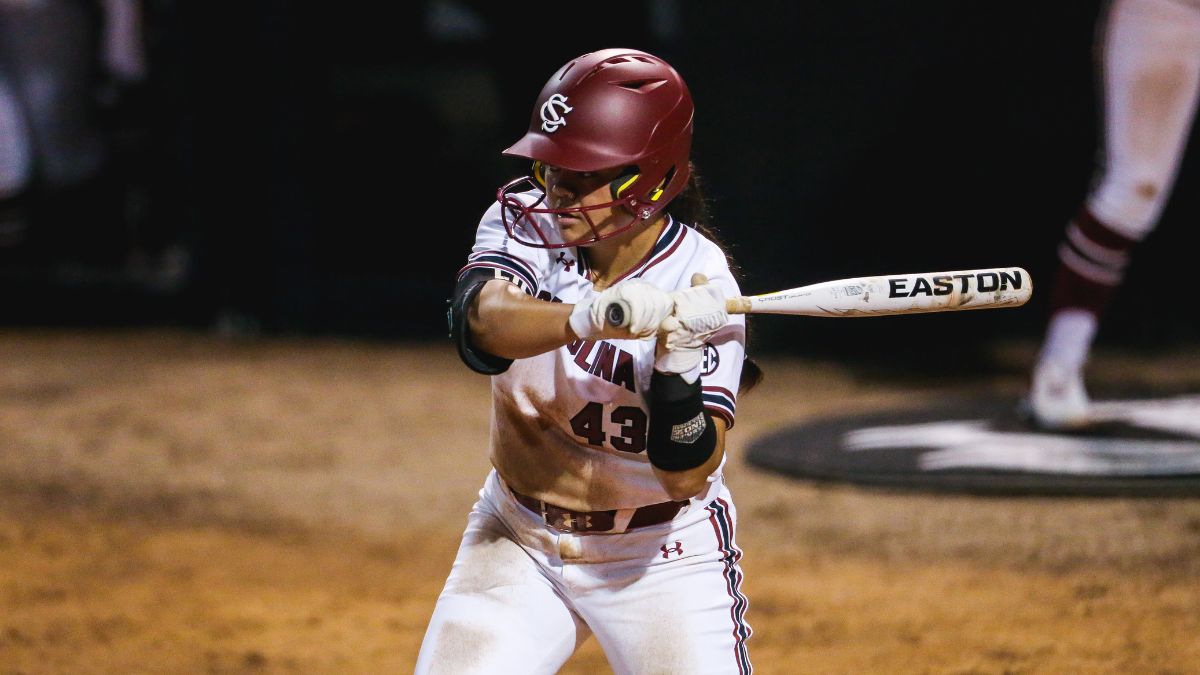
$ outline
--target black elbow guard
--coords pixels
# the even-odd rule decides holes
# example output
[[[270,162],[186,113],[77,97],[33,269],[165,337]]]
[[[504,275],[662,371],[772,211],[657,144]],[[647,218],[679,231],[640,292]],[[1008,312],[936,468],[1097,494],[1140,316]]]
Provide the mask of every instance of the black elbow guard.
[[[701,466],[711,457],[716,447],[716,434],[710,414],[704,409],[700,379],[689,385],[678,375],[668,375],[656,371],[652,375],[649,396],[650,418],[648,436],[647,456],[653,466],[666,471],[679,471],[691,469]]]
[[[513,361],[495,356],[482,351],[472,345],[467,313],[485,283],[495,277],[491,270],[484,268],[470,270],[461,276],[456,284],[453,297],[448,302],[447,318],[450,336],[456,345],[459,356],[468,367],[481,374],[494,375],[505,372]]]

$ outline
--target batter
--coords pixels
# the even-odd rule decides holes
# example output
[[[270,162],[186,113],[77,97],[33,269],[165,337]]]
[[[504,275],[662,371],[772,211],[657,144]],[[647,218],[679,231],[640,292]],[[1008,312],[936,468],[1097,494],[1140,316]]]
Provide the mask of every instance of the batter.
[[[554,73],[536,101],[528,133],[504,153],[531,160],[532,174],[503,186],[478,226],[475,245],[460,273],[449,316],[453,338],[466,365],[492,377],[491,470],[470,515],[460,549],[424,637],[416,673],[555,673],[587,637],[595,635],[616,673],[749,673],[747,607],[735,536],[737,512],[723,478],[725,433],[735,421],[737,394],[752,385],[758,370],[746,357],[745,318],[725,313],[724,298],[741,294],[725,253],[702,222],[701,200],[690,160],[693,104],[684,80],[670,65],[653,55],[630,49],[609,49],[579,56]],[[630,315],[627,326],[615,329],[606,318],[606,308],[620,302]]]

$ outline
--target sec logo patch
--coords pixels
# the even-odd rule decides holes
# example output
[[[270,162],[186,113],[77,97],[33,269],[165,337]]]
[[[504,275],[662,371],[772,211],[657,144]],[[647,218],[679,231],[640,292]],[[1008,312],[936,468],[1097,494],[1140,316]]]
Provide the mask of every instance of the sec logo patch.
[[[709,343],[705,343],[703,350],[702,367],[702,376],[710,376],[715,372],[719,365],[720,360],[719,351]]]

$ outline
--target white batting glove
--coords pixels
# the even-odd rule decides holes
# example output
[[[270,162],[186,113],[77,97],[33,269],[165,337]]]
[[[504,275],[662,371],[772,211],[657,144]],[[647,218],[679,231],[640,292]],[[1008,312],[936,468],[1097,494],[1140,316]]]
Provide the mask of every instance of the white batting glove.
[[[728,323],[729,317],[726,309],[724,292],[718,287],[707,283],[707,278],[701,274],[693,274],[691,288],[675,291],[670,294],[674,304],[674,311],[660,326],[655,368],[661,372],[682,374],[689,383],[694,382],[699,375],[705,341]]]
[[[700,374],[703,355],[703,341],[697,342],[693,340],[684,341],[679,338],[686,333],[676,317],[670,316],[661,325],[656,348],[655,370],[667,374],[679,374],[690,384],[696,381]]]
[[[726,307],[724,292],[717,286],[709,283],[704,274],[693,274],[691,288],[674,291],[670,295],[674,303],[674,310],[671,316],[674,321],[664,324],[659,331],[666,333],[666,345],[667,349],[682,348],[691,348],[702,344],[710,337],[728,323],[729,317]]]
[[[576,304],[569,320],[570,327],[580,339],[590,340],[605,337],[625,339],[641,339],[655,336],[663,320],[670,316],[675,304],[670,295],[650,283],[637,279],[632,279],[620,283],[605,290],[593,298]],[[621,303],[626,313],[624,327],[614,327],[606,321],[607,308],[613,303]]]

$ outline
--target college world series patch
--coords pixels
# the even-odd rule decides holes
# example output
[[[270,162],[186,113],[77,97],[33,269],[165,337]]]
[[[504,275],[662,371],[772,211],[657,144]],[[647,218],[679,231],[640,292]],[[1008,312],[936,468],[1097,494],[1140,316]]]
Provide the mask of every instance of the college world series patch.
[[[1095,495],[1200,495],[1200,394],[1093,401],[1090,425],[1069,433],[1041,431],[1028,423],[1014,400],[972,399],[951,406],[941,403],[918,409],[813,421],[785,428],[752,441],[746,459],[754,466],[801,478],[933,491],[998,494]]]

